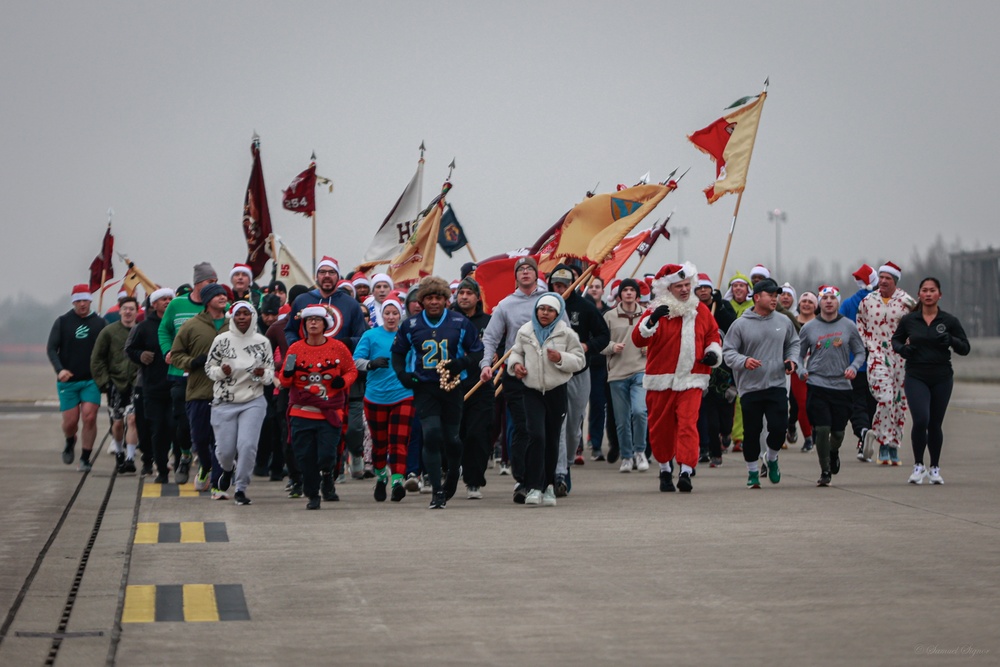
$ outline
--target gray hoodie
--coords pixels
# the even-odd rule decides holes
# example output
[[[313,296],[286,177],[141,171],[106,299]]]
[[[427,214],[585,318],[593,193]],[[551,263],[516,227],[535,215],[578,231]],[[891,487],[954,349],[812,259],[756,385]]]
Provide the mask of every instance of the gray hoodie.
[[[506,350],[512,349],[517,337],[518,331],[524,324],[531,321],[534,310],[534,306],[539,297],[547,292],[539,286],[529,295],[524,294],[520,289],[501,300],[493,310],[491,314],[491,318],[482,336],[484,347],[484,355],[479,368],[492,366],[494,355],[501,346]],[[565,321],[565,311],[559,317],[560,321]]]
[[[808,371],[807,385],[830,389],[850,391],[852,387],[851,381],[843,375],[848,366],[857,372],[865,362],[865,348],[854,322],[843,316],[838,314],[834,320],[829,322],[818,316],[804,325],[800,332],[800,377]],[[853,353],[855,359],[850,363],[850,357]]]
[[[754,310],[749,308],[731,327],[725,338],[723,346],[723,359],[732,370],[739,395],[771,388],[784,388],[786,381],[784,362],[790,360],[798,363],[800,347],[799,338],[789,319],[776,311],[764,318]],[[753,370],[746,370],[745,363],[748,358],[754,358],[762,363],[761,367]]]

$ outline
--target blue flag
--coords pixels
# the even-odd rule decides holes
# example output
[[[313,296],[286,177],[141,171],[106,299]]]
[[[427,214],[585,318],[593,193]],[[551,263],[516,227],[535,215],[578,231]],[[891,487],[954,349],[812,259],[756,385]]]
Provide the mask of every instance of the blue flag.
[[[449,204],[442,216],[439,233],[438,242],[441,248],[450,258],[454,252],[466,246],[468,242],[463,229],[455,215],[452,207]]]

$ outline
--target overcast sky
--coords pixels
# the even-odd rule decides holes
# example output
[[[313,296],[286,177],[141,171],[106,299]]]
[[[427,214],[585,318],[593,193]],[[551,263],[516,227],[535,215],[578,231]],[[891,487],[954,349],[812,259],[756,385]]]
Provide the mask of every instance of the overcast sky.
[[[599,181],[599,192],[635,182],[647,170],[659,181],[676,167],[693,169],[647,223],[677,208],[670,228],[687,227],[683,254],[716,278],[736,196],[707,207],[702,190],[714,179],[714,166],[685,136],[717,119],[728,104],[771,81],[726,275],[759,262],[774,266],[775,242],[767,211],[781,207],[788,215],[782,230],[782,265],[805,265],[811,257],[902,263],[940,233],[969,247],[998,245],[994,176],[1000,136],[989,119],[999,100],[993,74],[1000,62],[1000,5],[986,2],[541,2],[10,2],[0,7],[0,190],[6,255],[0,269],[7,294],[30,293],[48,302],[86,279],[112,206],[117,244],[156,282],[173,285],[190,281],[193,264],[207,260],[222,274],[246,256],[240,224],[254,130],[261,136],[263,165],[274,226],[306,264],[311,253],[309,220],[282,210],[279,193],[317,152],[319,173],[335,181],[334,194],[319,194],[319,250],[353,266],[414,171],[421,141],[427,142],[424,200],[435,195],[453,157],[457,160],[450,200],[479,258],[529,244]],[[678,259],[677,237],[654,248],[646,267]],[[439,273],[452,278],[469,255],[461,250],[451,262],[439,251]]]

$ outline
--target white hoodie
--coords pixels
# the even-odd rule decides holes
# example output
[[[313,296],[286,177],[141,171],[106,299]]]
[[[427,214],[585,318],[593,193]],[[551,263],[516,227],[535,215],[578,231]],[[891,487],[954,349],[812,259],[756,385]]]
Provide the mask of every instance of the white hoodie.
[[[274,361],[271,345],[267,338],[258,331],[256,310],[251,307],[252,319],[246,333],[241,333],[234,323],[230,322],[230,330],[217,335],[209,351],[205,368],[207,376],[214,381],[213,390],[214,399],[212,404],[235,403],[246,403],[263,395],[264,386],[274,383]],[[226,376],[220,367],[226,363],[231,369],[230,375]],[[258,378],[252,373],[256,368],[264,368],[264,374]]]

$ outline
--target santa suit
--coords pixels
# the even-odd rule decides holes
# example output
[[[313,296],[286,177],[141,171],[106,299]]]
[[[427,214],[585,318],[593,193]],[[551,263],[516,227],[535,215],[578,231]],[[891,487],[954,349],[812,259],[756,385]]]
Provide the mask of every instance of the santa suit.
[[[648,347],[645,376],[643,382],[646,393],[650,443],[653,455],[658,462],[667,463],[676,457],[677,463],[695,468],[699,457],[699,435],[697,424],[703,391],[708,388],[710,370],[721,364],[722,353],[718,326],[710,311],[692,293],[687,302],[680,302],[666,289],[670,282],[660,278],[652,285],[657,296],[633,331],[632,340],[637,347]],[[661,317],[652,327],[648,326],[649,314],[663,303],[670,308],[669,316]],[[717,360],[712,367],[699,362],[709,350],[715,352]]]
[[[890,342],[900,319],[914,308],[916,302],[904,291],[897,288],[886,303],[878,291],[872,292],[862,300],[857,312],[857,327],[867,351],[868,379],[871,393],[878,404],[872,423],[872,428],[880,445],[896,448],[901,444],[907,404],[903,386],[905,368],[902,358],[894,352]]]

